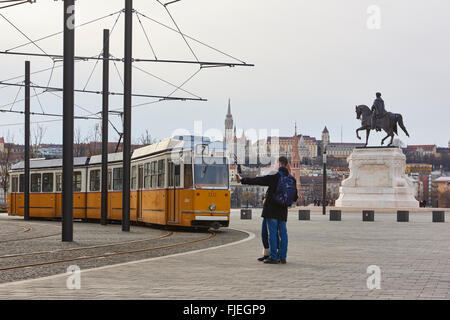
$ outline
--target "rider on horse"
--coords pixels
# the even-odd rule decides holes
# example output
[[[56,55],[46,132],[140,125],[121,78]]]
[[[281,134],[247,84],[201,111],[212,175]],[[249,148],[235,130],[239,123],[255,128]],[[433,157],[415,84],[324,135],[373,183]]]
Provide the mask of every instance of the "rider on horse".
[[[380,119],[384,117],[387,113],[383,99],[381,97],[381,93],[377,92],[379,93],[376,93],[376,97],[377,97],[372,107],[372,116],[371,129],[374,130],[381,131],[381,129],[377,127],[377,119]]]

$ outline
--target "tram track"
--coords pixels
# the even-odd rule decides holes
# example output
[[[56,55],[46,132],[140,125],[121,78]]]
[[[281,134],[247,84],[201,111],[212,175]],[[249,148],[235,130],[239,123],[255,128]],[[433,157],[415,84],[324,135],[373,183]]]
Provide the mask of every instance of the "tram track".
[[[99,254],[66,258],[18,265],[5,267],[0,267],[0,272],[3,271],[19,270],[29,268],[46,266],[53,265],[70,262],[92,260],[109,258],[123,255],[132,254],[146,253],[154,251],[172,249],[176,248],[200,243],[208,241],[213,239],[217,237],[217,233],[210,231],[208,236],[198,239],[154,247],[149,247],[145,248],[128,250],[112,252],[104,252]],[[68,250],[59,250],[54,252],[48,254],[57,253],[62,253]],[[114,246],[114,244],[106,245],[98,246],[98,248],[103,247]],[[16,257],[11,257],[3,256],[2,259],[11,258],[18,258]],[[31,256],[34,254],[32,253],[25,255]],[[82,248],[71,248],[74,249],[78,249],[82,250]],[[93,245],[90,249],[95,249]],[[37,254],[43,254],[41,251]],[[167,233],[164,237],[168,237]],[[139,239],[134,241],[140,241]]]
[[[24,229],[23,230],[12,232],[4,233],[0,233],[0,237],[2,237],[7,236],[20,234],[30,232],[34,229],[31,227],[27,227],[19,226]]]
[[[49,254],[53,254],[67,252],[71,252],[85,250],[102,248],[122,245],[126,245],[144,242],[149,241],[159,240],[173,235],[173,232],[168,232],[165,234],[157,237],[141,239],[129,241],[121,242],[106,244],[90,246],[74,248],[63,249],[59,249],[50,251],[43,251],[26,253],[16,254],[11,254],[0,256],[0,259],[14,258],[30,256],[37,255]]]

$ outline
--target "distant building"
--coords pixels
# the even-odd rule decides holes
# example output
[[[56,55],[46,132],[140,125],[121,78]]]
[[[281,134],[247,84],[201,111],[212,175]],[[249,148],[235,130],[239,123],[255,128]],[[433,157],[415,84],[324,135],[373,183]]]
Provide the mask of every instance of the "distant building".
[[[323,184],[323,175],[318,176],[301,176],[301,182],[303,197],[303,205],[307,206],[314,203],[316,199],[317,200],[322,200]],[[327,193],[326,198],[332,205],[339,197],[339,190],[342,180],[342,179],[335,177],[328,177],[327,182]]]
[[[407,153],[413,152],[421,156],[432,156],[436,155],[437,151],[437,146],[435,145],[408,145],[405,149],[404,147],[404,152]]]
[[[441,177],[434,180],[434,184],[436,184],[437,198],[437,207],[442,208],[450,208],[450,177]]]
[[[358,143],[329,143],[327,147],[327,155],[330,156],[347,158],[348,157],[353,153],[354,149],[364,147],[365,145],[366,144]]]
[[[412,163],[414,164],[407,164],[406,167],[406,173],[409,174],[415,174],[430,175],[433,169],[431,164],[418,164]]]

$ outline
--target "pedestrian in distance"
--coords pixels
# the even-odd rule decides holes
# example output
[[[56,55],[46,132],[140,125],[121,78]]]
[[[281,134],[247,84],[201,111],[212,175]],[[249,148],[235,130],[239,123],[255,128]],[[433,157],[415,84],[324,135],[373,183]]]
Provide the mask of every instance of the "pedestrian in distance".
[[[279,157],[279,168],[276,174],[252,178],[242,178],[236,174],[236,181],[243,184],[264,186],[268,187],[263,207],[262,215],[263,219],[262,234],[263,243],[265,250],[263,259],[258,259],[268,264],[286,263],[288,244],[287,224],[288,208],[298,200],[297,185],[295,178],[290,175],[288,169],[288,161],[286,157]],[[267,225],[269,250],[266,249],[267,242],[265,242],[266,237],[265,230],[265,225]],[[269,257],[267,257],[266,253],[269,253]]]

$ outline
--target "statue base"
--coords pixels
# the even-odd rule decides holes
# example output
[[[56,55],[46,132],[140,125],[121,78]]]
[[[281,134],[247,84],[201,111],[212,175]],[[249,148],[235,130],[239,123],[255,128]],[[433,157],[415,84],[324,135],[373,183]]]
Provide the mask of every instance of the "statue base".
[[[340,190],[340,196],[336,203],[336,207],[380,208],[419,208],[419,203],[415,198],[415,189],[413,183],[405,176],[406,161],[406,157],[400,148],[394,147],[388,148],[384,147],[382,148],[359,148],[354,150],[352,154],[348,159],[350,170],[350,174],[349,178],[343,181]]]

